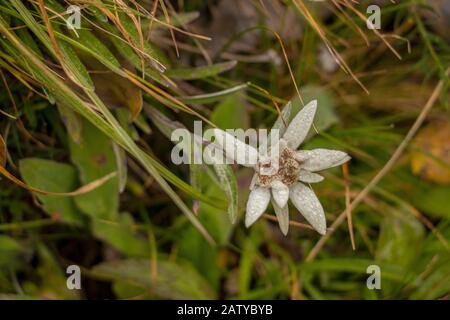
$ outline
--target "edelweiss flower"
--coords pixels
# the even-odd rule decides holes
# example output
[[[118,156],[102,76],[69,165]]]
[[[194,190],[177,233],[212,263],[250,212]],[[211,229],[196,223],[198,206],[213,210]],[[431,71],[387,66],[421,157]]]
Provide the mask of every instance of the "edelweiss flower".
[[[251,192],[248,199],[245,218],[245,224],[248,228],[263,214],[272,198],[272,204],[278,219],[281,230],[286,235],[288,231],[289,221],[288,201],[289,199],[316,231],[322,234],[326,234],[326,222],[324,210],[316,195],[309,186],[304,184],[315,183],[322,181],[323,177],[315,172],[340,165],[351,159],[345,152],[325,149],[303,150],[296,150],[306,137],[312,124],[317,107],[317,101],[315,100],[308,104],[298,113],[285,130],[280,128],[281,139],[272,143],[271,152],[264,152],[264,148],[260,147],[259,150],[237,139],[233,136],[220,129],[215,129],[216,142],[225,152],[226,157],[235,160],[240,164],[255,168],[255,173],[250,188]],[[243,157],[248,162],[242,162]]]

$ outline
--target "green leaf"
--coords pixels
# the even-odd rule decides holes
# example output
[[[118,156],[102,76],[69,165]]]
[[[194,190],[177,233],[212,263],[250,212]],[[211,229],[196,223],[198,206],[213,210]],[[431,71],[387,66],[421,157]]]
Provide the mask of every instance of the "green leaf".
[[[94,92],[85,90],[85,92],[101,113],[101,115],[94,111],[91,105],[82,100],[59,78],[32,52],[24,45],[8,27],[4,20],[0,16],[0,30],[6,40],[0,40],[9,50],[17,61],[19,61],[22,67],[31,67],[34,75],[50,92],[59,101],[71,107],[82,115],[105,134],[134,156],[143,166],[175,203],[186,216],[208,240],[212,242],[211,238],[190,209],[185,204],[174,190],[170,186],[168,182],[173,183],[182,190],[200,199],[203,196],[183,181],[136,145],[133,141],[120,126],[115,118]]]
[[[242,96],[239,91],[226,97],[217,105],[212,114],[210,120],[222,129],[236,129],[240,128],[247,129],[249,125],[249,119]]]
[[[233,212],[229,213],[230,217],[229,220],[227,216],[223,210],[215,208],[207,204],[203,203],[200,206],[198,213],[199,218],[202,223],[209,231],[216,241],[220,244],[224,244],[228,243],[230,237],[233,229],[233,225],[229,222],[235,222],[237,217],[237,212]],[[206,181],[205,182],[204,182],[207,188],[206,194],[212,197],[220,197],[223,192],[219,187]],[[228,205],[233,207],[233,210],[237,210],[237,203],[233,202]],[[235,199],[237,202],[237,195],[235,195]]]
[[[80,180],[83,185],[91,182],[113,172],[117,171],[116,158],[110,139],[89,122],[84,120],[82,126],[81,142],[77,144],[72,141],[69,143],[72,161],[78,169],[80,173]],[[76,196],[74,201],[82,211],[94,218],[100,219],[114,220],[118,213],[118,205],[119,187],[118,178],[115,177],[88,193]]]
[[[24,286],[26,293],[33,296],[37,296],[43,299],[49,298],[59,300],[80,299],[80,294],[79,290],[69,290],[66,283],[67,279],[67,276],[60,265],[58,260],[46,246],[41,243],[37,243],[36,250],[37,265],[35,268],[36,275],[40,278],[41,282],[39,286],[31,282],[25,282]]]
[[[92,274],[100,278],[110,280],[116,283],[125,283],[137,289],[140,288],[142,293],[148,293],[155,297],[166,299],[214,299],[215,297],[213,292],[207,283],[200,274],[188,264],[175,263],[167,260],[158,259],[157,264],[157,274],[154,279],[150,272],[151,268],[150,261],[146,259],[129,259],[127,260],[112,261],[99,264],[92,269]]]
[[[335,273],[338,272],[348,272],[362,274],[360,275],[367,276],[366,270],[368,266],[372,265],[377,263],[374,261],[369,259],[349,258],[329,258],[301,264],[300,269],[303,272],[321,272],[326,271]],[[382,275],[384,279],[394,280],[398,282],[404,281],[404,274],[401,268],[395,265],[382,264],[380,267],[382,271]]]
[[[40,50],[38,45],[30,34],[27,29],[23,28],[17,31],[18,36],[22,39],[27,46],[28,47],[36,54],[40,57],[42,58],[43,56],[41,51]]]
[[[414,261],[414,259],[420,251],[425,232],[423,225],[414,217],[410,214],[401,210],[395,212],[396,214],[387,215],[383,220],[376,250],[376,260],[381,263],[386,263],[399,266],[399,267],[406,268]]]
[[[235,93],[225,98],[215,109],[210,120],[224,130],[229,129],[247,128],[249,125],[248,115],[243,104],[240,93]],[[238,216],[238,202],[237,183],[236,178],[230,166],[225,164],[216,164],[216,161],[208,161],[214,163],[213,167],[219,181],[220,188],[224,191],[228,201],[228,206],[227,211],[231,222],[235,223]]]
[[[239,279],[238,277],[239,293],[240,297],[245,297],[249,293],[251,284],[252,276],[252,271],[256,262],[258,254],[258,248],[263,240],[263,236],[259,228],[251,228],[249,237],[245,238],[242,247],[242,252],[240,257],[239,266]]]
[[[72,109],[66,106],[61,104],[57,104],[58,110],[60,114],[61,118],[67,129],[67,132],[71,139],[76,143],[80,143],[81,138],[82,124],[82,118]]]
[[[63,56],[63,63],[67,65],[76,78],[80,83],[83,86],[88,90],[94,91],[94,84],[86,68],[70,45],[62,41],[61,40],[58,44],[60,50]],[[59,29],[54,25],[55,31],[59,31]]]
[[[86,48],[96,57],[98,61],[102,63],[107,67],[113,70],[120,68],[120,63],[116,58],[104,44],[95,36],[91,30],[81,29],[77,31],[79,37],[72,37],[75,41],[80,43],[80,45]]]
[[[233,223],[237,220],[238,208],[237,181],[230,167],[225,164],[214,164],[213,167],[219,180],[219,186],[225,193],[228,200],[228,205],[227,209],[231,222]],[[166,137],[170,138],[172,131],[181,128],[187,129],[180,123],[169,119],[163,114],[155,109],[146,108],[147,112],[155,124]],[[201,182],[197,180],[200,169],[200,165],[190,163],[191,182],[193,179],[196,184]],[[192,133],[190,138],[194,141],[197,141]],[[218,161],[213,161],[209,158],[209,163],[215,163]],[[216,195],[220,198],[220,193]],[[188,146],[185,148],[189,148],[192,146]],[[205,153],[204,156],[208,157]],[[215,210],[221,212],[220,210]]]
[[[73,166],[49,160],[33,158],[29,158],[20,160],[19,165],[20,172],[25,182],[32,187],[52,192],[70,192],[74,190],[78,187],[77,174],[76,170]],[[53,196],[47,195],[36,194],[37,198],[42,202],[44,210],[51,216],[60,216],[61,220],[67,223],[78,225],[83,225],[83,218],[81,213],[76,207],[72,197]]]
[[[335,111],[335,99],[331,90],[326,89],[316,86],[307,86],[302,89],[302,96],[305,100],[305,103],[317,98],[318,106],[314,120],[314,124],[316,128],[319,132],[326,130],[339,121]],[[311,130],[308,137],[310,137],[316,134],[315,130]]]
[[[219,179],[220,183],[220,187],[225,193],[229,202],[227,210],[230,220],[233,224],[237,221],[238,215],[238,192],[237,181],[235,176],[230,166],[223,164],[214,164],[213,166],[216,174]]]
[[[4,235],[0,235],[0,276],[3,272],[4,268],[8,267],[12,267],[16,266],[19,262],[20,255],[25,251],[23,246],[18,242],[14,239],[8,236]]]
[[[318,104],[317,110],[314,119],[314,125],[319,132],[324,131],[330,127],[334,124],[338,122],[338,118],[335,111],[335,104],[334,97],[331,91],[324,89],[320,87],[311,85],[303,88],[301,92],[303,101],[306,104],[313,100],[317,100]],[[288,123],[292,120],[303,107],[300,100],[298,96],[295,96],[291,101],[292,107]],[[315,128],[311,128],[309,132],[308,137],[310,137],[316,134]]]
[[[226,164],[221,164],[221,159],[213,159],[213,154],[204,153],[205,158],[209,163],[213,163],[213,167],[219,182],[218,185],[225,193],[228,200],[228,206],[227,210],[231,223],[235,223],[237,219],[238,215],[238,204],[237,181],[235,176],[230,166]]]
[[[125,190],[127,179],[128,174],[127,163],[127,157],[126,153],[121,147],[114,143],[113,144],[113,148],[116,158],[116,163],[118,172],[119,184],[119,192],[121,193]]]
[[[66,43],[62,41],[57,43],[64,60],[61,62],[64,63],[80,83],[82,85],[89,90],[93,90],[94,88],[92,80],[91,80],[88,72],[72,48]],[[46,46],[47,50],[51,53],[54,58],[58,57],[48,34],[44,30],[42,26],[35,20],[31,12],[25,7],[21,1],[17,0],[12,0],[11,3],[20,14],[20,17],[42,43]],[[60,28],[56,22],[52,22],[52,26],[55,32],[60,32]],[[50,2],[48,5],[52,5]]]
[[[120,179],[126,179],[123,172],[124,168],[118,169],[118,162],[123,160],[114,148],[113,144],[110,139],[88,121],[84,120],[81,141],[77,144],[71,141],[70,146],[72,160],[79,170],[81,181],[85,184],[98,179],[112,172],[119,171],[120,177],[115,177],[88,193],[81,195],[75,197],[75,202],[78,207],[92,218],[92,223],[93,233],[99,238],[109,243],[119,250],[131,256],[147,256],[149,253],[148,243],[143,239],[139,239],[133,231],[134,220],[127,214],[119,214],[119,195],[120,187],[119,183]]]
[[[166,138],[171,139],[172,132],[177,129],[186,129],[184,125],[177,121],[173,121],[168,118],[162,113],[156,109],[152,108],[147,108],[146,110],[155,125],[161,132]],[[188,154],[189,160],[190,183],[195,189],[201,191],[201,187],[200,185],[202,173],[202,165],[194,164],[194,148],[192,148],[193,143],[190,141],[182,141],[187,144],[184,146],[185,150],[191,150],[192,152]],[[191,139],[194,139],[194,135],[190,134]]]
[[[162,113],[156,109],[146,105],[144,109],[149,116],[151,120],[160,131],[169,139],[173,130],[181,128],[185,128],[184,125],[177,121],[173,121],[168,118]],[[225,208],[225,205],[221,199],[215,199],[211,202],[212,198],[206,197],[203,193],[199,192],[194,189],[197,194],[190,193],[196,199],[209,204],[218,208]],[[168,172],[163,174],[167,179],[171,178],[172,173],[164,168],[164,169]],[[157,162],[154,166],[159,165],[156,167],[163,169]],[[185,186],[191,188],[193,186]],[[176,184],[180,187],[182,185]],[[196,169],[192,170],[195,171]]]
[[[148,242],[143,239],[139,239],[137,234],[134,231],[134,222],[131,216],[127,213],[122,213],[116,217],[114,221],[99,219],[94,219],[92,225],[94,234],[99,238],[111,244],[120,251],[125,253],[130,256],[137,257],[142,257],[149,256],[150,250]]]
[[[207,279],[214,288],[218,289],[220,286],[220,278],[226,270],[221,261],[220,253],[217,247],[210,246],[208,242],[195,230],[193,226],[186,226],[181,231],[176,240],[176,244],[178,251],[180,257],[191,262],[196,269]],[[198,216],[201,223],[207,228],[211,235],[220,246],[226,246],[229,242],[234,227],[231,223],[224,210],[215,208],[205,203],[200,203],[198,211]],[[208,178],[207,174],[202,181],[207,196],[220,197],[223,191]]]
[[[222,73],[231,69],[235,67],[237,63],[236,61],[231,61],[227,62],[219,63],[216,64],[192,68],[168,69],[165,73],[165,75],[171,78],[175,79],[192,80],[196,79],[200,79],[213,76]]]
[[[420,281],[416,291],[410,296],[411,299],[426,300],[433,300],[445,297],[450,291],[450,260],[447,252],[444,257],[440,256],[437,264],[434,264],[432,269],[429,269],[431,272],[424,280]]]
[[[19,14],[18,16],[44,45],[53,55],[53,48],[49,36],[45,33],[41,27],[34,18],[32,13],[28,10],[20,0],[11,0],[11,4],[12,4]]]
[[[443,218],[450,219],[450,207],[448,204],[448,200],[450,192],[450,187],[448,186],[439,185],[432,183],[428,183],[423,181],[418,178],[415,178],[414,188],[411,190],[411,194],[410,198],[413,205],[419,209],[429,214],[434,217],[439,218]]]
[[[182,229],[176,240],[177,250],[179,257],[191,263],[200,274],[216,289],[218,289],[220,285],[220,277],[224,271],[224,267],[220,265],[220,259],[219,252],[217,247],[213,247],[207,243],[203,237],[191,226]],[[201,212],[199,209],[199,214],[203,215],[205,211],[205,208],[201,208]],[[224,212],[218,213],[224,215]]]
[[[96,58],[96,59],[107,67],[114,71],[119,71],[120,67],[120,64],[115,57],[105,45],[97,38],[92,30],[86,29],[83,24],[82,29],[80,29],[75,32],[70,31],[70,37],[66,36],[65,34],[61,33],[59,27],[54,30],[56,37],[61,39],[77,48],[89,53]],[[65,8],[58,3],[54,1],[49,1],[48,4],[52,9],[58,12],[63,16],[65,12]],[[93,9],[96,7],[92,7],[89,9]]]
[[[142,65],[142,60],[135,52],[128,42],[122,39],[118,31],[111,26],[107,23],[101,25],[108,30],[112,35],[110,39],[116,49],[120,54],[124,58],[135,68],[138,70],[143,71],[148,75],[154,80],[163,85],[167,87],[171,85],[167,81],[159,72],[154,69]],[[163,57],[162,53],[160,59],[163,63],[166,62],[164,56]]]
[[[143,38],[143,42],[141,43],[140,36],[135,24],[131,18],[125,13],[122,12],[118,14],[121,24],[131,37],[131,39],[136,47],[141,48],[143,45],[143,50],[145,54],[145,59],[150,62],[150,65],[154,68],[159,71],[163,71],[165,69],[162,65],[162,59],[166,60],[164,54],[149,43],[151,42],[145,40],[145,33],[141,30]],[[119,44],[120,48],[124,48],[123,43],[129,48],[131,47],[128,43],[121,41],[123,44],[121,45],[116,41],[113,40],[114,44]],[[129,57],[125,56],[127,58]]]

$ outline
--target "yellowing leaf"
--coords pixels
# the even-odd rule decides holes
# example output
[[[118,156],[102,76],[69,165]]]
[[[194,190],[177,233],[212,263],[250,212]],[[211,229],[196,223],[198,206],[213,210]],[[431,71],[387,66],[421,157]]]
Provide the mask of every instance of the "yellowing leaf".
[[[411,153],[411,167],[414,174],[421,177],[422,179],[442,184],[446,184],[450,183],[450,123],[446,122],[436,122],[438,123],[433,123],[419,132],[413,143],[414,147],[419,148]]]
[[[95,86],[95,91],[96,93],[108,107],[125,107],[131,112],[133,120],[140,114],[143,102],[141,89],[125,78],[110,71],[102,71],[90,74]]]

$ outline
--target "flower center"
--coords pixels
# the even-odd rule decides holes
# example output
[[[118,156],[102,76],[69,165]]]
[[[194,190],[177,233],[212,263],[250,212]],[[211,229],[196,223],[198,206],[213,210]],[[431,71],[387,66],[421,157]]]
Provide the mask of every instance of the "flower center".
[[[293,185],[298,179],[300,168],[300,164],[294,157],[295,153],[296,152],[289,148],[284,148],[281,152],[279,159],[263,159],[259,161],[257,166],[258,182],[257,182],[260,186],[269,187],[272,181],[279,180],[288,186]]]

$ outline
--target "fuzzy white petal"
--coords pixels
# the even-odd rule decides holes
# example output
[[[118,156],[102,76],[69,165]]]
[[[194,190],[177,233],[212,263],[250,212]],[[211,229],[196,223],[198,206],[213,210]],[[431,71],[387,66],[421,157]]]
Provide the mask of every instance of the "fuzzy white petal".
[[[301,167],[306,170],[311,171],[318,171],[337,166],[341,165],[346,162],[352,158],[346,153],[341,151],[324,149],[315,149],[313,150],[301,150],[296,152],[295,158],[301,163]]]
[[[226,157],[237,162],[238,164],[249,167],[253,167],[257,163],[258,157],[258,153],[257,149],[239,140],[232,135],[220,129],[214,128],[215,143],[220,146],[225,153]]]
[[[280,207],[284,207],[287,203],[289,199],[289,187],[287,186],[282,182],[278,180],[274,180],[271,184],[273,198],[278,205]]]
[[[278,221],[281,230],[284,235],[287,235],[289,228],[289,209],[287,204],[283,207],[279,207],[276,202],[272,199],[272,204],[274,208]]]
[[[255,186],[258,179],[258,177],[256,173],[255,172],[250,183],[249,189],[252,190],[253,190]]]
[[[286,124],[284,123],[289,123],[290,113],[291,115],[292,104],[290,100],[284,107],[277,119],[273,125],[271,130],[279,130],[280,138],[284,134],[287,128]]]
[[[301,110],[297,114],[291,122],[283,136],[283,137],[287,142],[289,147],[295,150],[304,140],[307,135],[312,124],[317,107],[317,100],[314,100],[309,103]]]
[[[316,231],[323,235],[326,231],[326,220],[323,208],[314,192],[310,188],[299,182],[290,188],[290,199],[294,205],[311,225]]]
[[[301,181],[307,183],[316,183],[320,182],[324,180],[324,177],[316,173],[311,172],[303,169],[300,169],[299,176],[299,181]]]
[[[251,192],[248,199],[247,204],[245,219],[245,223],[246,227],[250,226],[263,214],[267,207],[269,203],[270,199],[270,192],[269,188],[265,188],[256,186]]]

